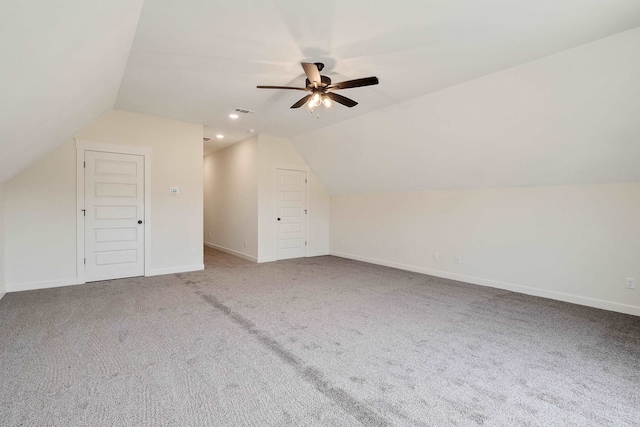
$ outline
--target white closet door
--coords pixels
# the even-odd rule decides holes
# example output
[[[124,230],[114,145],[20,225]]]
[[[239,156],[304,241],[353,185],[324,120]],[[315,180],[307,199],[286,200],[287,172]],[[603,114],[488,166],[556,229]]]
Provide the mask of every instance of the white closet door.
[[[128,277],[144,276],[144,156],[85,151],[85,277],[87,282]]]
[[[276,205],[277,209],[276,256],[277,260],[306,257],[306,171],[276,169],[276,190],[277,198]]]

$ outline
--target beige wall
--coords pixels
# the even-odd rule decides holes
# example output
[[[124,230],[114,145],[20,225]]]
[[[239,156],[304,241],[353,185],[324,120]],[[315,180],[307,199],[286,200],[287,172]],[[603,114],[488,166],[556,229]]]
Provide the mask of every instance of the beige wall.
[[[330,196],[314,173],[310,171],[309,176],[309,184],[308,188],[310,193],[309,202],[309,214],[310,222],[308,226],[308,233],[309,247],[308,252],[309,256],[313,256],[328,255],[330,247],[329,243],[330,229]]]
[[[4,248],[5,235],[4,222],[4,184],[0,182],[0,299],[4,296],[6,292],[5,277],[5,271]]]
[[[5,278],[8,290],[13,291],[76,284],[76,152],[74,140],[70,140],[5,183]]]
[[[275,261],[275,170],[277,166],[298,167],[305,171],[307,166],[288,139],[258,135],[206,156],[204,160],[205,198],[205,241],[212,246],[257,262]],[[313,173],[309,172],[308,238],[308,256],[325,255],[329,253],[329,196]],[[248,243],[247,247],[243,247],[244,240]]]
[[[258,253],[258,225],[257,216],[258,208],[257,149],[258,137],[255,136],[208,155],[204,159],[204,199],[205,203],[204,240],[209,245],[253,261],[257,261]],[[247,246],[243,246],[246,240]]]
[[[489,189],[479,190],[339,195],[331,197],[331,254],[444,277],[633,314],[640,315],[640,290],[625,289],[625,277],[640,278],[640,183],[625,184]],[[462,257],[462,264],[455,264],[456,254]],[[433,251],[439,252],[439,260],[433,260]]]
[[[151,268],[147,275],[194,270],[202,267],[202,125],[193,124],[114,110],[105,115],[88,128],[79,133],[76,137],[116,143],[151,147]],[[76,152],[74,140],[69,140],[52,153],[5,183],[5,261],[7,290],[12,291],[75,284],[76,279]],[[180,187],[180,194],[174,197],[169,194],[169,187]]]

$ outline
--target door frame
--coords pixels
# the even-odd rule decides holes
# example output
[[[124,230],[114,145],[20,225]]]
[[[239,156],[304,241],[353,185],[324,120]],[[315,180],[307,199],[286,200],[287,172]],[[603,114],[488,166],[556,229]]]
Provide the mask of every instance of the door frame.
[[[305,223],[305,238],[307,243],[305,246],[305,253],[304,257],[309,257],[309,245],[310,241],[309,234],[309,225],[310,221],[309,202],[310,194],[308,182],[309,181],[310,169],[307,165],[295,163],[273,163],[273,178],[274,186],[273,190],[274,194],[273,220],[278,217],[278,194],[277,173],[278,169],[297,171],[304,172],[306,173],[305,202],[307,211]],[[273,242],[273,260],[278,261],[277,255],[278,235],[277,229],[274,229]]]
[[[84,167],[85,151],[91,151],[121,154],[139,155],[144,157],[144,273],[145,277],[151,270],[150,232],[151,228],[150,208],[151,204],[150,192],[151,186],[150,172],[152,151],[151,147],[121,144],[108,141],[79,138],[75,138],[77,151],[76,160],[77,192],[76,241],[76,260],[77,284],[86,284],[84,263],[85,253],[85,227],[83,210],[85,206],[85,178]]]

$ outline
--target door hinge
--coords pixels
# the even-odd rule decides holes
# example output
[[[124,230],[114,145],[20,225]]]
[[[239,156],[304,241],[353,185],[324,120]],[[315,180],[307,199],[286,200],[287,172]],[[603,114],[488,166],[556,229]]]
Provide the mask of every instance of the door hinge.
[[[307,209],[304,209],[305,215],[307,214]]]
[[[83,162],[83,167],[86,168],[86,161]]]
[[[84,258],[84,263],[86,266],[86,258]]]
[[[86,216],[86,210],[84,209],[80,210],[83,212],[83,216]]]
[[[305,241],[305,246],[307,246],[307,241]]]
[[[305,181],[306,184],[308,182],[306,178]]]

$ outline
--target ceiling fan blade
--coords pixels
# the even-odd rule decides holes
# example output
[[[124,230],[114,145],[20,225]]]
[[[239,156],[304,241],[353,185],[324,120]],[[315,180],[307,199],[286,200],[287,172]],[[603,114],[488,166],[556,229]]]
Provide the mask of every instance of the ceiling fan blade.
[[[301,63],[307,77],[311,83],[317,82],[318,85],[320,85],[321,81],[320,73],[319,73],[317,65],[313,63]]]
[[[270,86],[260,85],[255,87],[257,87],[257,88],[276,89],[284,89],[301,90],[306,91],[309,89],[305,88],[294,87],[284,86]]]
[[[311,94],[304,97],[298,101],[293,105],[289,108],[295,109],[293,108],[299,108],[303,105],[311,98],[312,94]]]
[[[379,82],[377,77],[367,77],[365,78],[355,79],[332,84],[327,87],[329,89],[345,89],[365,86],[374,85],[378,84]]]
[[[358,104],[357,102],[353,100],[338,94],[331,92],[326,92],[325,95],[334,101],[350,108],[353,107]]]

